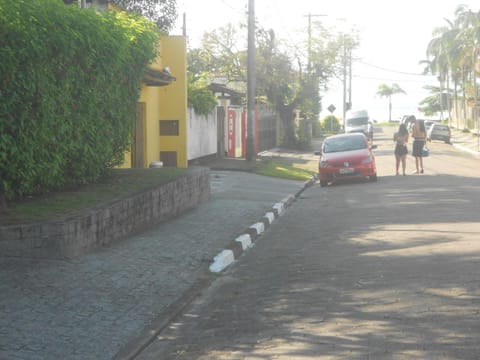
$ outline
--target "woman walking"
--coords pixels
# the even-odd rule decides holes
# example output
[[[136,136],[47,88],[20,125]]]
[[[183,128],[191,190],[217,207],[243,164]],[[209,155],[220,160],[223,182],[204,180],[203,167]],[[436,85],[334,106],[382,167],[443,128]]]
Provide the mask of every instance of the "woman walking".
[[[398,132],[396,132],[394,136],[394,140],[396,144],[394,152],[396,160],[396,175],[399,175],[399,171],[400,163],[402,164],[402,172],[404,177],[406,174],[406,158],[408,151],[407,145],[409,136],[408,131],[405,124],[401,124],[399,127]]]
[[[415,174],[424,173],[423,164],[423,149],[425,145],[426,137],[427,136],[425,126],[423,120],[419,120],[412,116],[413,120],[415,121],[414,125],[412,129],[412,137],[414,138],[413,145],[412,154],[415,158],[416,170]]]

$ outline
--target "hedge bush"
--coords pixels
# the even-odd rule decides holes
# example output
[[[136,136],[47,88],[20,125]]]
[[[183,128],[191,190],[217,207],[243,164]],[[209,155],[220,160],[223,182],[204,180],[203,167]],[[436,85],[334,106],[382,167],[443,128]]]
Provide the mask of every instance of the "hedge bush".
[[[0,198],[9,199],[97,181],[110,168],[122,163],[125,150],[129,146],[141,84],[141,79],[149,63],[155,58],[158,35],[155,25],[142,18],[130,14],[107,11],[98,13],[93,10],[64,5],[61,0],[46,0],[24,1],[0,0]]]
[[[332,133],[337,133],[341,130],[341,125],[338,119],[333,115],[326,115],[322,120],[322,126],[323,130]]]

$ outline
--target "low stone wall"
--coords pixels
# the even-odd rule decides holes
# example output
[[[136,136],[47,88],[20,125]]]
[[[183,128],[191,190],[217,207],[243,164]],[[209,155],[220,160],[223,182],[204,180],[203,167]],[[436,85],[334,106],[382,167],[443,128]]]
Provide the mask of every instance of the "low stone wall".
[[[210,178],[208,169],[204,168],[189,169],[187,173],[172,181],[150,190],[114,202],[104,207],[92,209],[80,215],[47,223],[30,224],[0,227],[0,256],[7,257],[46,258],[53,259],[72,258],[144,230],[153,225],[174,217],[208,199],[210,195]]]

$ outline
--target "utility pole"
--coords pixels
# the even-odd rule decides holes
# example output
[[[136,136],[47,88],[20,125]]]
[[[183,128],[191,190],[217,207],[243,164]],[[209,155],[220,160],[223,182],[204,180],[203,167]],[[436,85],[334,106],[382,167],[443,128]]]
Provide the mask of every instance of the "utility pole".
[[[187,34],[186,21],[186,14],[184,11],[183,15],[182,32],[183,36],[186,38]]]
[[[352,99],[352,48],[353,47],[349,46],[348,51],[348,55],[349,73],[349,77],[348,94],[349,92],[348,98],[348,102],[350,110],[353,106]]]
[[[347,98],[347,56],[346,41],[346,37],[344,33],[343,35],[343,126],[344,130],[346,128],[346,124]]]
[[[255,23],[254,0],[249,0],[248,5],[248,43],[247,66],[247,126],[246,149],[246,160],[251,161],[255,160],[254,137],[255,100],[255,50]]]
[[[311,72],[311,52],[312,32],[312,17],[316,17],[327,16],[326,14],[314,14],[308,13],[310,14],[304,15],[309,18],[308,19],[308,38],[307,59],[307,72],[310,76]]]
[[[311,58],[312,52],[312,17],[316,17],[327,16],[326,14],[312,14],[310,13],[307,15],[308,19],[308,40],[307,45],[308,43],[307,52],[307,78],[309,82],[315,81],[317,83],[313,78],[317,76],[312,72]],[[307,116],[304,120],[304,132],[306,137],[309,138],[312,136],[312,132],[313,124],[314,119],[312,119]],[[318,86],[317,89],[318,92]]]
[[[346,114],[347,110],[351,109],[352,105],[352,47],[351,38],[347,38],[346,29],[342,30],[343,52],[343,109],[343,125],[345,129],[345,122]],[[343,21],[347,20],[343,18],[339,18],[336,20]]]

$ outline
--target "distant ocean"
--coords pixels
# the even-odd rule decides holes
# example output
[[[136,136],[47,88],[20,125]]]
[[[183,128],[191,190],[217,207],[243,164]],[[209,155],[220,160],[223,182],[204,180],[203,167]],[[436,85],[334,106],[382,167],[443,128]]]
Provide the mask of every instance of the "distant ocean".
[[[421,113],[418,110],[415,106],[397,106],[392,109],[392,116],[391,114],[392,121],[397,121],[401,119],[404,115],[413,115],[418,118],[425,119],[430,119],[433,117],[426,117]],[[379,122],[385,122],[389,120],[388,106],[371,106],[364,109],[367,109],[371,118]],[[338,118],[342,118],[343,114],[343,109],[336,109],[333,114]],[[326,110],[321,112],[321,118],[331,114]],[[437,119],[434,116],[433,119]]]

